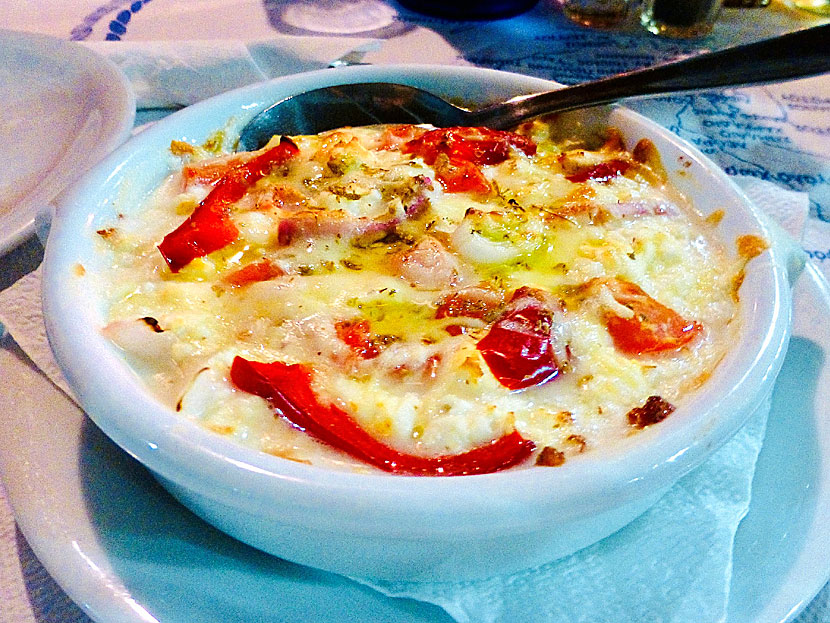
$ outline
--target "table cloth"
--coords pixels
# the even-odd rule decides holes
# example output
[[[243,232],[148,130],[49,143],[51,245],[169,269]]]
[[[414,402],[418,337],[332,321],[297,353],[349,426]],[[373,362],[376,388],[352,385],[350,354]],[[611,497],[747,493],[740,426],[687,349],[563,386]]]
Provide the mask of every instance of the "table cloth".
[[[0,5],[0,28],[42,33],[81,43],[119,64],[139,91],[139,124],[224,89],[291,72],[324,67],[334,62],[470,64],[514,71],[571,84],[711,49],[717,49],[821,23],[822,19],[775,2],[763,9],[731,9],[723,11],[711,36],[696,40],[661,39],[639,29],[634,12],[629,21],[613,31],[590,30],[567,22],[554,2],[542,0],[530,11],[515,18],[485,22],[449,21],[414,13],[393,2],[372,0],[75,0],[60,3],[34,0]],[[732,175],[771,181],[809,196],[810,208],[802,242],[809,257],[828,276],[830,269],[830,75],[790,83],[689,94],[632,102],[630,106],[649,116],[699,147]],[[0,623],[88,620],[51,580],[17,529],[5,499],[0,494]],[[42,249],[33,240],[0,261],[0,290],[36,266]],[[825,588],[797,619],[798,623],[830,623],[830,588]]]

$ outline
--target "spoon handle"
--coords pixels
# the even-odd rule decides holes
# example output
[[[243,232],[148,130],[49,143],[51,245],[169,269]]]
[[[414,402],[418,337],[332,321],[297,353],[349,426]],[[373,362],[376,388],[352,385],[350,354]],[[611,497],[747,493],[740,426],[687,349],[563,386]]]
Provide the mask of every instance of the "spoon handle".
[[[804,29],[780,36],[711,53],[705,53],[682,60],[663,64],[557,90],[518,98],[473,112],[471,125],[480,125],[501,129],[509,128],[524,120],[538,115],[609,103],[628,97],[653,95],[717,87],[736,86],[782,81],[824,73],[830,71],[830,24]]]

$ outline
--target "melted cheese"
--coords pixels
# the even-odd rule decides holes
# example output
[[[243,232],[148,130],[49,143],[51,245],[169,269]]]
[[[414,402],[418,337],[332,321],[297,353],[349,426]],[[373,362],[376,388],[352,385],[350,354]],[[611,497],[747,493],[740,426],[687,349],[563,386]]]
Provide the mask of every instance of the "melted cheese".
[[[276,418],[264,400],[235,389],[227,376],[233,356],[311,365],[319,397],[348,411],[371,435],[400,450],[428,455],[462,452],[515,428],[540,449],[550,445],[568,457],[606,445],[633,433],[625,414],[654,394],[677,402],[713,370],[737,332],[732,287],[742,265],[717,240],[714,228],[662,181],[661,174],[621,150],[589,149],[575,141],[553,143],[539,121],[530,130],[541,141],[535,156],[513,149],[505,162],[480,166],[492,193],[447,192],[424,159],[383,144],[384,127],[346,129],[312,137],[296,137],[301,156],[258,182],[230,213],[241,234],[234,243],[171,273],[156,247],[211,189],[207,185],[187,185],[175,171],[142,209],[117,221],[100,243],[112,252],[110,326],[149,316],[173,339],[168,353],[149,371],[141,341],[114,340],[140,365],[150,387],[164,385],[164,398],[184,416],[257,449],[295,460],[367,470]],[[481,288],[505,301],[522,285],[539,289],[561,304],[561,330],[571,357],[563,374],[543,385],[510,392],[493,374],[475,345],[492,327],[493,317],[437,317],[436,311],[447,297],[466,288]],[[616,348],[603,319],[609,311],[623,317],[632,313],[601,288],[592,296],[574,294],[590,280],[611,278],[634,282],[656,300],[704,328],[693,342],[677,350],[635,357]],[[380,353],[365,360],[337,335],[337,322],[366,321]],[[573,168],[621,159],[632,165],[625,173],[606,180],[569,181]],[[227,277],[249,264],[265,260],[285,274],[245,285],[231,285]],[[300,223],[299,233],[286,243],[278,234],[281,222]],[[184,156],[198,159],[199,149]]]

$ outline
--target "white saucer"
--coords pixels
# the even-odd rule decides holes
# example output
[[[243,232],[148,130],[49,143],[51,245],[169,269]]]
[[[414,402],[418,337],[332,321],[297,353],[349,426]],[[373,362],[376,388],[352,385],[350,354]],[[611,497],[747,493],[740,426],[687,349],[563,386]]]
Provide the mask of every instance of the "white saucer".
[[[5,434],[0,435],[0,467],[19,525],[38,558],[69,595],[99,623],[173,623],[247,621],[450,623],[450,618],[439,608],[409,600],[391,599],[342,578],[281,561],[236,542],[190,514],[163,491],[144,469],[118,449],[6,339],[0,345],[0,404],[17,406],[2,415]],[[830,540],[830,334],[824,320],[830,312],[830,289],[814,267],[809,265],[796,287],[794,336],[775,392],[765,444],[759,458],[751,507],[737,534],[729,623],[779,623],[792,620],[827,581],[830,574],[827,545]]]
[[[0,193],[0,254],[11,249],[34,232],[36,219],[41,215],[48,218],[48,204],[65,188],[88,168],[127,138],[133,127],[135,104],[131,88],[125,77],[113,64],[79,44],[35,34],[0,30],[0,91],[3,95],[3,113],[0,129]]]

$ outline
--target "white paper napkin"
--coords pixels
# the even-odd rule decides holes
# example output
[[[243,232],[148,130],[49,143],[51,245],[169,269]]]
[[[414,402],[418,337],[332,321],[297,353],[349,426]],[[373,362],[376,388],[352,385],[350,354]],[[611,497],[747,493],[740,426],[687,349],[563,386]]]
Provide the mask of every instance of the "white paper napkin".
[[[85,46],[116,64],[128,78],[136,94],[137,108],[169,108],[185,106],[238,87],[284,75],[328,67],[334,61],[350,54],[357,60],[364,53],[378,49],[381,44],[380,40],[349,37],[322,37],[276,36],[267,40],[250,42],[236,40],[126,41],[83,42]]]
[[[388,595],[413,598],[442,606],[458,623],[513,623],[524,621],[575,623],[713,623],[725,619],[731,573],[732,546],[737,526],[748,510],[754,466],[763,441],[770,401],[766,401],[740,433],[699,468],[681,480],[646,513],[615,534],[567,558],[527,571],[476,582],[444,583],[371,582],[367,584]]]
[[[573,555],[538,568],[484,581],[457,583],[372,582],[367,584],[390,596],[404,596],[440,605],[460,623],[514,623],[518,621],[560,621],[570,623],[642,623],[712,623],[724,620],[728,599],[732,560],[732,546],[735,532],[749,505],[754,467],[763,439],[769,402],[761,407],[742,431],[703,465],[676,484],[654,507],[616,534]],[[0,294],[0,320],[33,362],[71,397],[46,341],[40,302],[40,271],[36,270]],[[809,205],[807,195],[784,190],[768,182],[748,178],[738,180],[748,195],[794,239],[799,240]],[[782,237],[777,243],[795,245]]]

